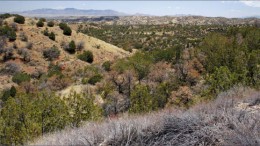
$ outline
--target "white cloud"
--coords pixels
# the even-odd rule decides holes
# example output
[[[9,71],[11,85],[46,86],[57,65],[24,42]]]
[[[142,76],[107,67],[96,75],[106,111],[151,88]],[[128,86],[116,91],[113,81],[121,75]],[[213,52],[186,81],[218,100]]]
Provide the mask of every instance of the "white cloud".
[[[260,7],[260,1],[239,1],[242,3],[248,6],[255,7]]]

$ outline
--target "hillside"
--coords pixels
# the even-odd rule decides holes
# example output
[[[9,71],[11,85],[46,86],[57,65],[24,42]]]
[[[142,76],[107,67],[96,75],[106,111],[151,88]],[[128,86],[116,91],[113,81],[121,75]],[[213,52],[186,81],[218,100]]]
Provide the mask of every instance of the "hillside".
[[[108,119],[103,122],[99,123],[90,122],[79,128],[71,129],[67,129],[60,132],[56,132],[52,134],[45,135],[31,144],[32,145],[99,145],[105,146],[112,145],[128,145],[132,146],[139,145],[152,145],[156,146],[163,145],[260,145],[259,136],[260,132],[258,119],[260,118],[260,92],[245,88],[234,88],[226,92],[220,94],[216,100],[212,102],[200,104],[186,111],[174,109],[165,110],[144,115],[134,116],[125,116],[118,119]]]
[[[14,17],[11,17],[4,20],[8,25],[15,25],[17,28],[16,34],[18,37],[15,41],[11,42],[7,42],[7,47],[12,48],[14,46],[17,48],[15,50],[25,49],[29,54],[30,58],[30,62],[23,62],[21,55],[17,54],[17,51],[14,52],[14,59],[1,63],[0,66],[3,69],[6,64],[14,62],[15,64],[19,65],[21,70],[29,74],[32,74],[38,70],[45,72],[47,72],[50,61],[46,60],[43,56],[43,51],[52,47],[56,46],[59,50],[61,52],[59,58],[52,63],[58,64],[62,64],[66,70],[73,70],[81,68],[89,64],[78,59],[77,60],[77,53],[73,54],[72,55],[65,51],[62,47],[62,43],[68,43],[72,40],[74,40],[76,44],[80,42],[80,43],[84,44],[84,50],[88,50],[92,52],[94,56],[93,64],[101,64],[106,61],[113,61],[117,59],[126,57],[130,55],[130,53],[124,50],[100,40],[72,30],[71,36],[67,36],[63,34],[63,31],[59,27],[57,22],[54,27],[48,27],[46,21],[43,27],[36,27],[37,20],[30,18],[26,18],[25,24],[15,24],[13,21]],[[2,83],[0,89],[5,89],[6,87],[10,87],[14,83],[6,83],[6,81],[10,82],[10,76],[1,76],[0,82]],[[54,42],[46,36],[44,36],[43,31],[47,28],[49,32],[54,32],[56,38]],[[22,42],[22,37],[26,36],[27,40]],[[27,49],[30,44],[32,48]]]

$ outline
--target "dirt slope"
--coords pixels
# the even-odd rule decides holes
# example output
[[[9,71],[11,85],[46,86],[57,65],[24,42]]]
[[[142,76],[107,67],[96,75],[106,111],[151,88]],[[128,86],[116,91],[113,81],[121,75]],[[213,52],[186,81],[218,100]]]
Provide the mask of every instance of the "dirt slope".
[[[37,70],[47,71],[50,62],[45,59],[42,54],[44,50],[55,46],[60,50],[61,54],[59,58],[53,62],[57,64],[64,64],[68,69],[73,70],[83,67],[90,64],[77,59],[77,55],[81,53],[81,52],[72,55],[66,52],[62,47],[62,43],[68,44],[73,39],[77,45],[78,42],[84,42],[84,50],[89,50],[93,52],[94,58],[93,64],[101,64],[106,61],[110,60],[111,61],[121,58],[127,57],[130,53],[122,49],[98,39],[91,37],[81,33],[77,33],[74,29],[71,36],[66,36],[63,34],[63,30],[59,29],[58,22],[55,22],[55,27],[48,27],[46,22],[44,23],[44,27],[37,27],[36,24],[38,20],[31,18],[26,18],[25,24],[17,24],[13,22],[14,17],[11,17],[4,20],[9,26],[16,24],[18,28],[16,32],[17,37],[14,42],[8,42],[6,48],[13,48],[14,46],[18,46],[14,50],[14,59],[4,62],[0,62],[0,68],[4,68],[7,62],[13,62],[20,66],[21,70],[30,74],[34,73]],[[17,53],[19,49],[27,48],[28,44],[32,44],[32,48],[27,49],[30,55],[30,62],[24,62],[21,56]],[[43,32],[47,27],[49,32],[54,32],[56,37],[56,41],[53,41],[46,36],[43,35]],[[10,82],[11,76],[1,76],[0,81],[1,85],[7,85],[7,81],[11,83],[8,87],[12,85],[12,80]],[[22,41],[20,36],[23,34],[28,37],[28,41]],[[4,89],[4,86],[0,86],[0,89]]]

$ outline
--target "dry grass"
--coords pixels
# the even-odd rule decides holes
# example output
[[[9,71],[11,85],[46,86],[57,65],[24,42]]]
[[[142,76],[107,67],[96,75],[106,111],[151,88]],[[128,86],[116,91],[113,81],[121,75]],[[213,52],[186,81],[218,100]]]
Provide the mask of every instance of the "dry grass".
[[[105,146],[110,145],[131,145],[135,146],[146,145],[260,145],[260,126],[259,121],[260,115],[260,111],[256,112],[252,112],[243,108],[239,108],[239,103],[248,103],[248,108],[252,108],[259,107],[260,93],[257,91],[240,87],[232,89],[230,91],[220,94],[218,98],[213,102],[196,106],[187,111],[182,111],[171,109],[139,116],[122,117],[118,119],[109,120],[99,123],[88,123],[83,127],[76,129],[67,129],[63,131],[44,136],[32,144],[35,145],[99,145]]]

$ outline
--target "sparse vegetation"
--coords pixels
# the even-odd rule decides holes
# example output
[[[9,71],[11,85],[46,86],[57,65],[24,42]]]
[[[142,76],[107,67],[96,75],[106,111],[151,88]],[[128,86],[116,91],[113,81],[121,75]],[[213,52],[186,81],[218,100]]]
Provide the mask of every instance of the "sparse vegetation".
[[[45,36],[49,36],[49,32],[48,28],[45,28],[45,31],[44,29],[43,33]]]
[[[99,74],[95,74],[97,75],[92,76],[88,81],[89,84],[94,85],[98,82],[100,82],[102,78],[103,77]]]
[[[56,59],[60,56],[60,52],[57,47],[54,46],[54,47],[48,49],[43,51],[43,56],[49,60],[51,61]]]
[[[49,35],[49,39],[53,40],[54,42],[55,40],[55,35],[52,31]]]
[[[8,39],[9,38],[10,39],[8,40],[12,42],[16,40],[16,32],[12,30],[13,31],[9,31],[7,34]]]
[[[20,72],[21,70],[20,66],[15,63],[11,62],[7,62],[9,63],[6,63],[5,67],[1,70],[1,72],[6,74],[13,75]]]
[[[109,61],[107,61],[103,63],[102,66],[103,67],[105,71],[110,71],[111,69],[111,62]]]
[[[37,28],[38,27],[43,27],[44,26],[44,22],[40,20],[36,23]]]
[[[68,129],[64,131],[49,135],[44,136],[43,138],[32,144],[37,145],[72,145],[76,144],[89,145],[150,145],[168,145],[170,144],[177,145],[251,145],[258,144],[259,131],[257,130],[259,125],[258,123],[259,112],[250,112],[250,110],[240,109],[237,105],[239,101],[245,104],[253,102],[259,99],[257,96],[253,97],[248,96],[247,99],[239,99],[241,91],[245,94],[245,90],[241,90],[231,91],[220,95],[216,101],[209,103],[209,105],[201,104],[197,108],[195,107],[187,111],[166,110],[155,113],[137,116],[131,116],[124,118],[114,119],[100,123],[88,123],[84,126],[76,129]],[[97,139],[94,137],[100,137]]]
[[[78,55],[78,58],[83,61],[90,63],[92,63],[94,58],[93,55],[93,53],[89,51],[84,51],[82,54]]]
[[[72,31],[70,27],[68,26],[63,29],[63,34],[69,36],[71,35]]]
[[[31,78],[29,77],[31,76],[25,73],[17,73],[12,77],[12,81],[18,84],[21,84],[22,82],[26,82],[30,81]]]
[[[22,16],[18,15],[14,18],[14,22],[21,24],[24,24],[25,20],[26,19]]]
[[[25,36],[27,35],[23,32],[21,33],[20,34],[21,41],[28,42],[28,36]]]
[[[46,22],[46,19],[44,18],[40,18],[39,21]]]
[[[85,46],[84,42],[82,41],[78,42],[77,45],[76,50],[80,52],[80,51],[84,50]]]
[[[49,21],[47,24],[47,26],[52,27],[54,26],[54,22],[53,21]]]
[[[65,23],[60,23],[59,25],[60,29],[64,30],[67,26],[67,24]]]
[[[69,44],[64,46],[65,51],[66,51],[71,54],[74,54],[76,51],[76,46],[75,41],[72,40]]]

